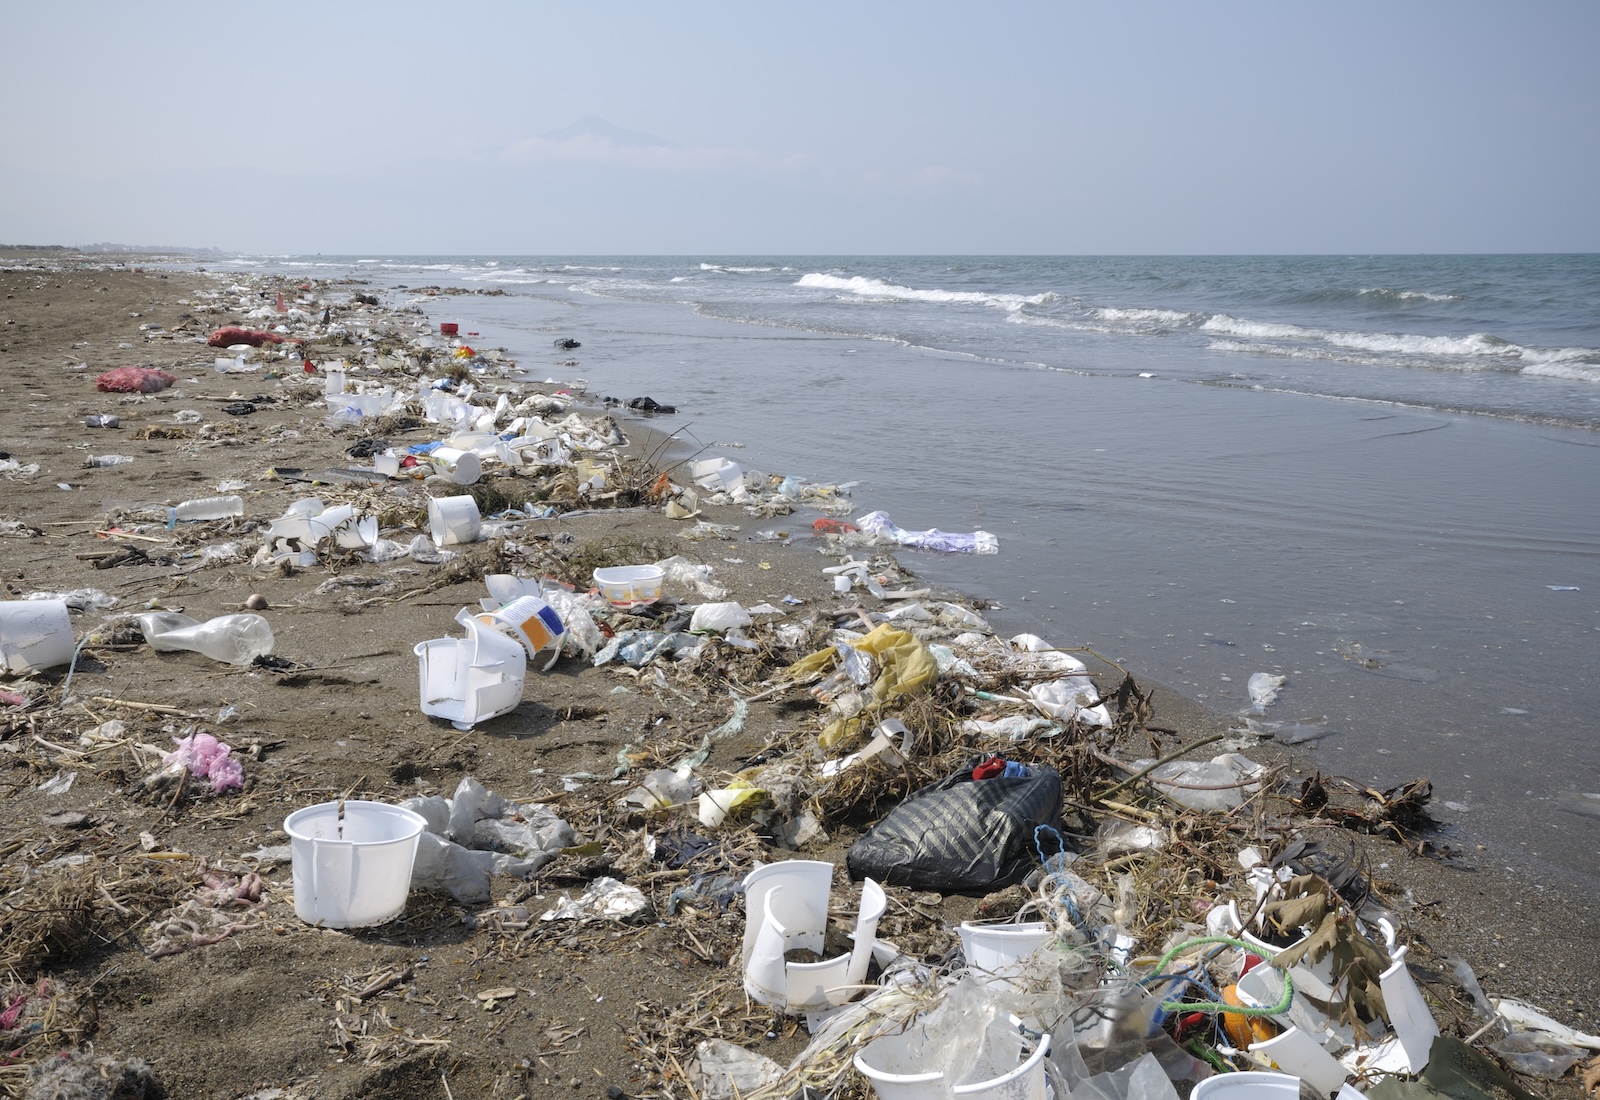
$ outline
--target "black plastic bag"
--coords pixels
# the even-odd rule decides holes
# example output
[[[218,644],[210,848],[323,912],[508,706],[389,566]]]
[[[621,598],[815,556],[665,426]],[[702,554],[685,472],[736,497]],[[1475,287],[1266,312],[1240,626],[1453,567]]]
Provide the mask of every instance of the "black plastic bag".
[[[850,848],[846,862],[852,879],[870,878],[883,883],[943,893],[986,893],[1021,881],[1038,865],[1033,833],[1039,824],[1061,829],[1062,782],[1055,769],[1031,764],[1026,776],[973,780],[970,766],[911,795],[877,823]]]

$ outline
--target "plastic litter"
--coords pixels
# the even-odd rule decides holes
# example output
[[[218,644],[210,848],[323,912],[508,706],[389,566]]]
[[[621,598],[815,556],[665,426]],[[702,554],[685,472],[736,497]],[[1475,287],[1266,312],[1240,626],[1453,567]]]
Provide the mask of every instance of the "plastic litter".
[[[1286,676],[1257,672],[1251,675],[1247,682],[1247,690],[1254,708],[1259,712],[1276,702],[1279,693],[1286,682]]]
[[[190,651],[200,653],[214,660],[236,665],[248,665],[257,658],[271,654],[275,643],[270,625],[262,616],[248,613],[223,615],[203,622],[177,612],[150,612],[138,616],[137,621],[147,643],[158,652]]]
[[[53,598],[30,598],[23,600],[0,601],[0,668],[13,673],[39,671],[68,664],[74,654],[74,639],[66,600]]]
[[[949,533],[933,529],[922,531],[909,531],[896,526],[884,511],[876,511],[855,519],[855,525],[864,533],[908,547],[956,553],[995,554],[999,552],[997,537],[990,533],[980,530],[970,533]]]
[[[625,922],[647,919],[652,911],[649,900],[639,889],[609,877],[603,877],[593,882],[577,900],[564,896],[558,904],[541,915],[540,921],[567,920],[587,921],[598,920]]]
[[[751,998],[758,1002],[790,1012],[846,1003],[856,994],[870,963],[878,925],[888,901],[881,887],[870,879],[865,882],[850,952],[816,963],[787,962],[784,955],[793,949],[824,953],[833,864],[819,861],[793,860],[761,866],[745,877],[746,925],[743,945],[744,985]]]
[[[243,768],[241,762],[231,756],[231,747],[206,731],[198,731],[175,741],[177,748],[162,757],[162,763],[170,767],[183,769],[198,778],[210,780],[214,795],[243,788]]]
[[[526,672],[527,654],[523,645],[478,619],[469,609],[461,609],[455,620],[466,629],[466,638],[441,638],[417,643],[413,650],[419,661],[421,708],[424,714],[449,720],[458,729],[470,729],[478,723],[514,710],[521,702]]]
[[[175,384],[178,377],[164,371],[142,367],[122,367],[100,374],[95,381],[96,389],[103,392],[144,393],[158,392]]]
[[[412,878],[412,867],[425,823],[421,816],[400,806],[368,801],[349,800],[325,803],[295,811],[286,818],[283,827],[290,837],[295,912],[305,922],[333,928],[361,927],[390,921],[403,911]]]

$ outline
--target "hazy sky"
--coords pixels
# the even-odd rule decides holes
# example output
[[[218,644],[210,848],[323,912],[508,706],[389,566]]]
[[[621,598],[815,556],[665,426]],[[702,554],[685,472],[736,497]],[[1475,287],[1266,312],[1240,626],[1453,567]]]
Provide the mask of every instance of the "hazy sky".
[[[1180,253],[1600,251],[1600,2],[1511,3],[1446,0],[1310,3],[617,3],[159,3],[12,2],[0,5],[0,242],[183,244],[254,252],[575,254]]]

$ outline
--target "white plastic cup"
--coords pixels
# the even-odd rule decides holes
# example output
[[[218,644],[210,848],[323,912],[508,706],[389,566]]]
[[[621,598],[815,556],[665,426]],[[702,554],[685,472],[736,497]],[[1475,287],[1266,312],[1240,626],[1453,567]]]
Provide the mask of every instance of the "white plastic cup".
[[[402,913],[409,891],[415,855],[426,821],[421,815],[402,807],[370,801],[327,802],[295,811],[286,818],[283,826],[290,838],[295,913],[305,922],[331,928],[361,927],[387,922]]]
[[[478,481],[481,476],[482,465],[481,458],[473,451],[447,447],[438,447],[427,457],[439,471],[461,485],[470,485]]]
[[[437,546],[476,542],[481,528],[481,518],[475,499],[469,495],[431,499],[429,503],[429,525],[431,537]]]
[[[400,457],[393,454],[380,454],[373,456],[374,470],[389,477],[397,476],[400,469]]]
[[[71,663],[74,649],[74,639],[67,606],[63,600],[0,601],[0,666],[10,672],[19,673],[42,670]]]

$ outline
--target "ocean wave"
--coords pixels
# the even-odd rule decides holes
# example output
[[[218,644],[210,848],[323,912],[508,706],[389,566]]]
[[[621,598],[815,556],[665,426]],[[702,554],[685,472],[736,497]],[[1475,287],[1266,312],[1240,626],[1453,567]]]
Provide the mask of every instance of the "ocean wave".
[[[1443,294],[1423,291],[1399,290],[1382,287],[1372,288],[1363,288],[1358,292],[1360,296],[1394,300],[1457,301],[1463,300],[1463,295]]]
[[[716,272],[723,272],[740,274],[769,273],[781,270],[774,267],[747,267],[718,265],[701,262],[699,266],[701,271]]]
[[[1600,367],[1588,362],[1576,361],[1549,361],[1532,363],[1521,368],[1521,373],[1525,375],[1591,383],[1600,383]]]
[[[1474,358],[1491,357],[1504,359],[1535,358],[1545,354],[1539,349],[1527,348],[1487,333],[1475,333],[1464,336],[1428,336],[1413,334],[1331,330],[1289,324],[1252,321],[1217,313],[1200,326],[1206,332],[1246,338],[1288,340],[1318,343],[1354,350],[1390,354],[1447,358]],[[1588,349],[1566,349],[1576,352]]]
[[[1206,314],[1165,309],[1140,308],[1101,307],[1092,311],[1092,315],[1101,320],[1112,322],[1135,324],[1180,325],[1193,323],[1204,318]]]
[[[1028,305],[1041,305],[1057,300],[1057,295],[1049,292],[1028,296],[1013,294],[911,288],[861,276],[843,277],[819,273],[809,273],[802,276],[794,285],[804,288],[842,290],[873,300],[904,301],[987,305],[1012,311],[1019,310]]]

